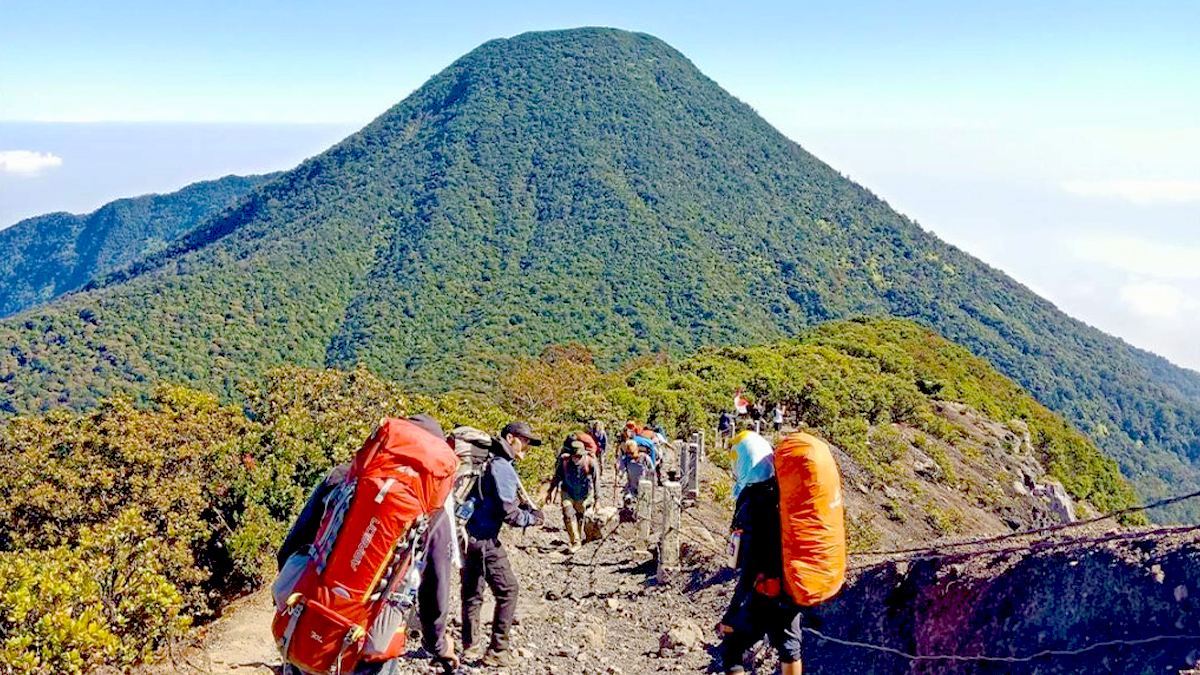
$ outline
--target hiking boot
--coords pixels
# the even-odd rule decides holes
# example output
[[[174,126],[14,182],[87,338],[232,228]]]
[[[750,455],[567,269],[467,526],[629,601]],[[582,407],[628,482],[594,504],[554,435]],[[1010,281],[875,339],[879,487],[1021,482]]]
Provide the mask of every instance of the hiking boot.
[[[482,661],[482,665],[490,667],[506,667],[515,665],[515,658],[510,650],[505,649],[500,651],[488,651]]]
[[[473,663],[479,661],[484,655],[484,649],[482,645],[478,646],[473,645],[464,649],[462,656],[462,663]]]

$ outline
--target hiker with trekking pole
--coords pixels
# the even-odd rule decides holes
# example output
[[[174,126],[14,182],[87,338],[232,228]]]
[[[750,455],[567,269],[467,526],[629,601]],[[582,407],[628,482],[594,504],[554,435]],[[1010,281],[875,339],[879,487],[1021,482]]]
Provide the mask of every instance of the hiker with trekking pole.
[[[545,503],[549,504],[557,491],[561,497],[564,526],[567,532],[569,543],[566,552],[572,555],[577,552],[584,539],[583,527],[586,518],[590,517],[595,506],[598,488],[598,472],[595,460],[588,451],[584,442],[574,435],[567,437],[556,465],[555,473],[547,490]]]
[[[465,525],[466,542],[461,594],[463,606],[462,642],[464,663],[481,660],[485,666],[511,666],[515,660],[510,649],[510,634],[514,621],[518,597],[518,580],[512,570],[499,535],[504,524],[516,527],[538,526],[544,522],[544,514],[528,499],[512,462],[521,458],[529,447],[542,444],[527,422],[516,421],[507,425],[490,445],[486,466],[473,490]],[[483,600],[483,585],[486,581],[496,600],[489,642],[484,653],[479,616]]]

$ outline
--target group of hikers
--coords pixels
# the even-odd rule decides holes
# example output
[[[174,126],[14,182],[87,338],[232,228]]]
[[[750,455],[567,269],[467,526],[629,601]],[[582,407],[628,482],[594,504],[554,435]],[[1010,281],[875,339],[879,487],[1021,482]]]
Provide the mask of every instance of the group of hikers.
[[[396,617],[416,605],[425,654],[449,674],[465,662],[499,668],[515,664],[510,638],[520,590],[500,536],[503,525],[521,528],[543,525],[546,517],[523,488],[513,463],[543,441],[525,421],[512,421],[494,437],[463,426],[447,434],[430,415],[418,415],[402,420],[386,420],[352,460],[334,467],[313,491],[278,552],[276,638],[290,673],[354,673],[358,675],[389,675],[397,670],[406,631]],[[822,601],[839,589],[844,558],[839,479],[827,446],[805,433],[795,436],[807,455],[800,469],[776,470],[776,449],[760,434],[746,429],[729,438],[736,503],[731,529],[732,564],[740,574],[731,602],[717,629],[723,637],[725,673],[744,673],[743,654],[765,635],[779,651],[785,675],[800,673],[800,629],[804,607]],[[575,553],[585,540],[585,523],[595,508],[609,439],[601,422],[594,421],[564,439],[544,501],[562,506],[568,553]],[[630,421],[620,429],[616,470],[626,476],[622,503],[628,508],[642,479],[659,480],[666,439],[660,429]],[[335,618],[309,619],[316,611],[339,617],[336,608],[360,593],[368,609],[360,622],[371,629],[345,625],[339,642],[318,633]],[[457,565],[461,580],[462,648],[459,652],[447,631],[451,578]],[[412,475],[400,502],[420,502],[410,515],[383,516],[398,485]],[[390,473],[371,478],[372,467],[381,466],[378,456],[388,444],[402,449]],[[485,637],[480,618],[485,583],[496,600],[489,636]],[[365,490],[380,507],[367,516],[356,515],[352,493]],[[369,584],[358,584],[350,570],[368,567],[373,555],[380,560]],[[820,587],[816,597],[795,592],[815,570]],[[815,512],[833,533],[809,533]],[[392,532],[376,556],[376,532]],[[787,480],[802,482],[798,490],[779,489]],[[799,525],[789,529],[788,503]],[[787,571],[792,559],[800,560],[799,573]],[[334,540],[349,539],[341,554]],[[421,482],[422,470],[438,480]],[[810,559],[814,550],[821,559],[815,567]],[[779,443],[781,449],[794,440],[791,435]]]

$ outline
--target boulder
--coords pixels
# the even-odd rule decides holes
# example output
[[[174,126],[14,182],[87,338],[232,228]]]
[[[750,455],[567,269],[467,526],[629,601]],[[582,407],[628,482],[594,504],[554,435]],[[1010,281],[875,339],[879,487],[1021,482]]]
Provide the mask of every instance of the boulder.
[[[688,619],[684,619],[664,633],[660,639],[660,656],[670,653],[689,651],[698,647],[702,640],[702,631],[694,622]]]
[[[602,539],[619,525],[618,508],[611,506],[593,508],[591,512],[584,517],[584,541],[588,542]]]

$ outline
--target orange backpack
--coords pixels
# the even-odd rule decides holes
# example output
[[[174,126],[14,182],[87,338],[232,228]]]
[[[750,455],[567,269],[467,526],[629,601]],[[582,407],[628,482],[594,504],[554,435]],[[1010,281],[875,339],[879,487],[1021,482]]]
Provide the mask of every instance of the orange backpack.
[[[382,661],[403,654],[406,618],[411,614],[424,563],[423,535],[430,515],[444,505],[452,486],[459,460],[446,441],[407,420],[385,419],[355,456],[346,478],[330,493],[314,545],[288,559],[280,581],[294,565],[294,576],[283,589],[277,580],[277,610],[272,629],[284,661],[308,673],[327,674],[351,673],[359,661]]]
[[[779,489],[784,582],[787,592],[796,603],[802,606],[814,606],[834,596],[844,584],[846,565],[846,547],[840,473],[826,443],[808,433],[796,432],[786,436],[774,449],[774,463]]]

